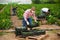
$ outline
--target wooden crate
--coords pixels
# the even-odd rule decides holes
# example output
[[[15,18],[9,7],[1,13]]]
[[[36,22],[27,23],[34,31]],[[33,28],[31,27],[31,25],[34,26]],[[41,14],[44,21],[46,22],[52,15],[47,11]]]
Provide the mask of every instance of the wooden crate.
[[[26,37],[26,40],[41,40],[47,37],[48,37],[47,33],[46,35],[42,35],[36,36],[30,36]]]

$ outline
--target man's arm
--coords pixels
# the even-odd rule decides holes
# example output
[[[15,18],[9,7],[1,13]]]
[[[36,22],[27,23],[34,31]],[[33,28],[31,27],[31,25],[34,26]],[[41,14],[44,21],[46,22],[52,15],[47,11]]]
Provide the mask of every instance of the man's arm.
[[[37,18],[35,14],[35,10],[33,13],[33,18],[35,22],[37,22]]]
[[[29,21],[28,23],[27,18],[24,18],[25,22],[26,20],[27,25],[29,25]]]

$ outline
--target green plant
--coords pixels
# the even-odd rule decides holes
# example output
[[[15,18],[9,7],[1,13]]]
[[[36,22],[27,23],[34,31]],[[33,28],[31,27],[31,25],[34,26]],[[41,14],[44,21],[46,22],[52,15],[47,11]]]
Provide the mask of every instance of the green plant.
[[[24,11],[23,9],[19,9],[17,10],[17,14],[20,20],[21,18],[22,20],[23,16],[22,18]]]
[[[49,15],[47,21],[48,24],[55,24],[57,20],[57,18],[51,15]]]
[[[5,6],[7,5],[0,4],[0,10]]]
[[[10,6],[8,4],[5,9],[4,8],[3,12],[0,13],[0,27],[1,31],[3,29],[9,29],[10,28],[12,23],[11,24],[10,15]],[[7,9],[6,10],[6,8],[7,8]]]
[[[1,19],[0,22],[0,29],[9,29],[11,26],[11,21],[8,19]]]

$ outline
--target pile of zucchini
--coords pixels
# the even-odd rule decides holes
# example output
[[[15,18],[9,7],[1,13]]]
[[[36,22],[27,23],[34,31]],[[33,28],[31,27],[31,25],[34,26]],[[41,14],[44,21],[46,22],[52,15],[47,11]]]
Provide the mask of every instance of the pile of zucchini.
[[[24,27],[20,27],[22,28],[15,28],[15,32],[16,36],[20,36],[21,35],[23,37],[29,36],[40,35],[44,35],[46,32],[43,30],[34,29],[32,30],[28,30]]]

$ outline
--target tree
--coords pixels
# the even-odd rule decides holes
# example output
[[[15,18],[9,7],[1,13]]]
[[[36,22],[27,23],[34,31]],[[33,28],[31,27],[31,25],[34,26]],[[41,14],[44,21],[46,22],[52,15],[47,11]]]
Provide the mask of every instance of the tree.
[[[53,0],[48,0],[48,3],[55,3],[55,1]]]

